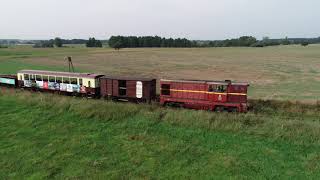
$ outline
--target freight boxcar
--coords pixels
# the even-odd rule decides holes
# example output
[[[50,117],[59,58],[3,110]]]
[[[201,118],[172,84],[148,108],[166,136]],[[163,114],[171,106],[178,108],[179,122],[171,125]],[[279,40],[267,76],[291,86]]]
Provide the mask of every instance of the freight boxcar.
[[[161,80],[160,83],[161,90],[160,99],[160,103],[163,105],[169,105],[189,108],[198,109],[217,111],[229,111],[246,112],[248,107],[247,102],[247,89],[249,85],[248,83],[233,83],[230,81],[209,81],[187,80]]]
[[[19,84],[20,87],[36,89],[46,91],[56,91],[61,92],[67,94],[78,94],[90,96],[96,96],[100,94],[100,85],[99,78],[104,75],[85,73],[79,73],[61,72],[49,71],[27,70],[20,70],[17,75]]]
[[[156,98],[156,79],[148,78],[140,78],[124,77],[120,77],[104,76],[100,78],[100,86],[101,90],[100,91],[103,98],[123,101],[142,102],[150,102]]]

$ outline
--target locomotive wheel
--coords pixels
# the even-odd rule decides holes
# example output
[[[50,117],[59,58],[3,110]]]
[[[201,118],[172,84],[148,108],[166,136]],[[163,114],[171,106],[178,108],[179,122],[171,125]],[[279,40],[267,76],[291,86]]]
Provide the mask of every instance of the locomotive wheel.
[[[230,107],[229,109],[228,107],[228,112],[237,113],[238,111],[239,110],[235,107]]]
[[[222,106],[218,106],[216,107],[215,107],[214,111],[217,112],[222,112],[226,109]]]

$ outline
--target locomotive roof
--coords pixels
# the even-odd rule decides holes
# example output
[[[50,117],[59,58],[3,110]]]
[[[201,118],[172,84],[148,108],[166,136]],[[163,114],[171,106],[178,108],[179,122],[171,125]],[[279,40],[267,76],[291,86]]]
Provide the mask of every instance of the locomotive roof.
[[[156,78],[152,78],[140,77],[130,77],[116,76],[112,76],[106,75],[100,78],[104,79],[108,79],[121,80],[127,80],[131,81],[129,80],[136,81],[149,81],[156,80]]]
[[[175,80],[161,79],[161,81],[172,82],[177,82],[192,83],[198,83],[202,84],[203,83],[211,84],[215,84],[228,85],[229,84],[228,81],[215,81],[199,80]],[[249,86],[249,84],[245,82],[232,82],[230,81],[232,85],[245,85]]]
[[[102,75],[90,73],[80,73],[64,72],[51,71],[35,70],[22,70],[17,73],[32,74],[45,75],[60,76],[73,77],[90,78],[97,78],[98,76],[102,76]]]

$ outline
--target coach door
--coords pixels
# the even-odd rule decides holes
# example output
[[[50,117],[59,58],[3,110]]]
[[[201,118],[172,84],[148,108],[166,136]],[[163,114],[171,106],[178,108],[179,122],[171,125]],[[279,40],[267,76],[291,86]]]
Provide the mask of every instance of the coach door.
[[[209,84],[208,87],[208,97],[210,101],[217,102],[226,102],[227,100],[227,89],[228,85],[223,83],[219,84],[219,83],[215,84]]]

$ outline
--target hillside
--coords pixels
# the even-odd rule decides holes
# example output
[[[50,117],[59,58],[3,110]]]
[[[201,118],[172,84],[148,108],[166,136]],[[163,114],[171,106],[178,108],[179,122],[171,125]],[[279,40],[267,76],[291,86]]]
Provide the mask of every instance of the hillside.
[[[251,101],[255,108],[249,113],[245,114],[221,113],[176,109],[161,108],[155,105],[142,105],[115,103],[106,101],[57,96],[48,94],[41,94],[2,89],[0,96],[0,168],[0,179],[24,178],[89,178],[93,179],[100,178],[116,179],[129,177],[146,179],[157,178],[191,178],[196,179],[214,177],[218,179],[224,178],[233,179],[278,179],[290,177],[298,179],[320,179],[320,106],[295,103],[271,101]]]

